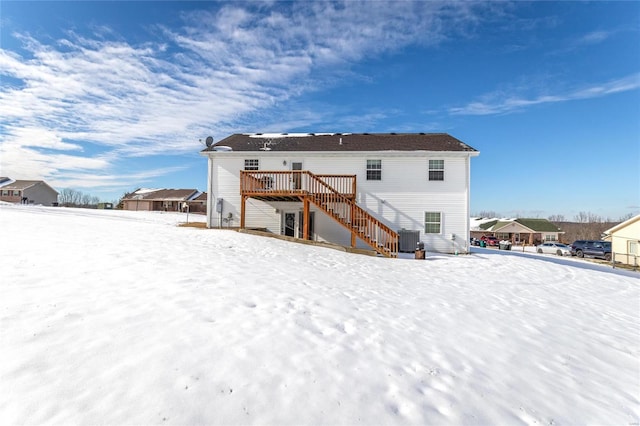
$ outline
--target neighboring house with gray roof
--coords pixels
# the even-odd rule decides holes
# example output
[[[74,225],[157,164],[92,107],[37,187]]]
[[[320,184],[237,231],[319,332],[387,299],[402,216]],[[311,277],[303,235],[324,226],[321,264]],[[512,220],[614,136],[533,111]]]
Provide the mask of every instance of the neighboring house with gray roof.
[[[242,228],[261,228],[277,234],[361,248],[371,248],[385,256],[396,257],[399,251],[415,251],[417,240],[425,243],[427,250],[441,252],[469,252],[469,215],[470,159],[480,154],[478,150],[445,133],[388,133],[384,134],[320,133],[272,134],[254,133],[232,135],[204,149],[201,154],[208,158],[208,182],[207,225],[211,227],[238,226]]]
[[[141,188],[126,195],[122,200],[124,210],[141,211],[187,211],[187,206],[189,201],[198,197],[202,193],[196,189],[149,189]]]
[[[471,236],[478,239],[484,236],[494,236],[500,240],[505,240],[514,243],[523,243],[535,245],[548,241],[560,241],[560,234],[564,234],[557,226],[545,219],[529,218],[497,219],[474,219],[475,226],[471,230]]]
[[[12,203],[29,204],[34,204],[46,206],[53,206],[57,205],[58,199],[58,192],[50,186],[45,181],[39,180],[14,180],[7,177],[0,177],[0,201]]]

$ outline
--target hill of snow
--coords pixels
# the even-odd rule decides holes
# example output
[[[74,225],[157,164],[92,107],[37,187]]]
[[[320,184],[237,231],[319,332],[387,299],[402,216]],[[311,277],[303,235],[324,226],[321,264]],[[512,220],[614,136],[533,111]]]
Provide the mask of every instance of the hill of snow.
[[[0,261],[0,424],[363,424],[638,424],[640,416],[640,279],[632,275],[581,268],[579,261],[561,265],[531,256],[514,256],[487,250],[466,256],[428,255],[426,261],[370,257],[223,230],[206,230],[174,226],[187,218],[184,214],[107,211],[0,205]]]

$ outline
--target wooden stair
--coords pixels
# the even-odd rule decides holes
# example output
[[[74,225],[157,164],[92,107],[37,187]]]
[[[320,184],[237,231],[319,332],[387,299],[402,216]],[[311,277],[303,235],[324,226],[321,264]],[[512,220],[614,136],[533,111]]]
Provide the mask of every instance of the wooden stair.
[[[398,256],[398,234],[359,206],[352,200],[343,195],[312,173],[308,172],[310,176],[308,198],[310,202],[351,232],[352,236],[352,245],[355,245],[355,237],[359,238],[382,256],[394,258]]]

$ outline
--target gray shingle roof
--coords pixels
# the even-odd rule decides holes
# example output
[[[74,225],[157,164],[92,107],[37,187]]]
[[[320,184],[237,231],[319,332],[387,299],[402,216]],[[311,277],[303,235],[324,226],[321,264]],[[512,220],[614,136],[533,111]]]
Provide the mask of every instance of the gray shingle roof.
[[[186,201],[198,191],[195,189],[158,189],[149,191],[141,192],[136,191],[136,192],[128,194],[122,199],[127,200],[140,200],[171,201]]]
[[[23,190],[35,185],[39,183],[43,183],[43,181],[39,180],[15,180],[15,181],[9,184],[2,186],[2,189],[11,190]]]
[[[460,151],[477,152],[475,149],[446,133],[378,133],[370,134],[366,133],[298,134],[257,134],[234,134],[205,149],[201,152],[215,151],[217,147],[228,147],[235,151],[259,151],[263,150],[274,151],[327,151],[338,152],[361,151]]]

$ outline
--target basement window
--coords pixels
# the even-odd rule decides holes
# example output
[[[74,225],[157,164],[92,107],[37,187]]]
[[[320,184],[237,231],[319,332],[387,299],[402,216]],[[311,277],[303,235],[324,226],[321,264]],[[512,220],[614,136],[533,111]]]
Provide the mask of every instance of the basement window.
[[[429,160],[429,181],[444,181],[444,160]]]
[[[441,234],[441,212],[425,212],[425,234]]]
[[[367,160],[367,168],[366,172],[367,180],[376,180],[381,181],[381,171],[382,167],[381,164],[381,160]]]
[[[249,171],[255,171],[259,170],[259,160],[257,159],[245,159],[244,162],[244,170]]]

